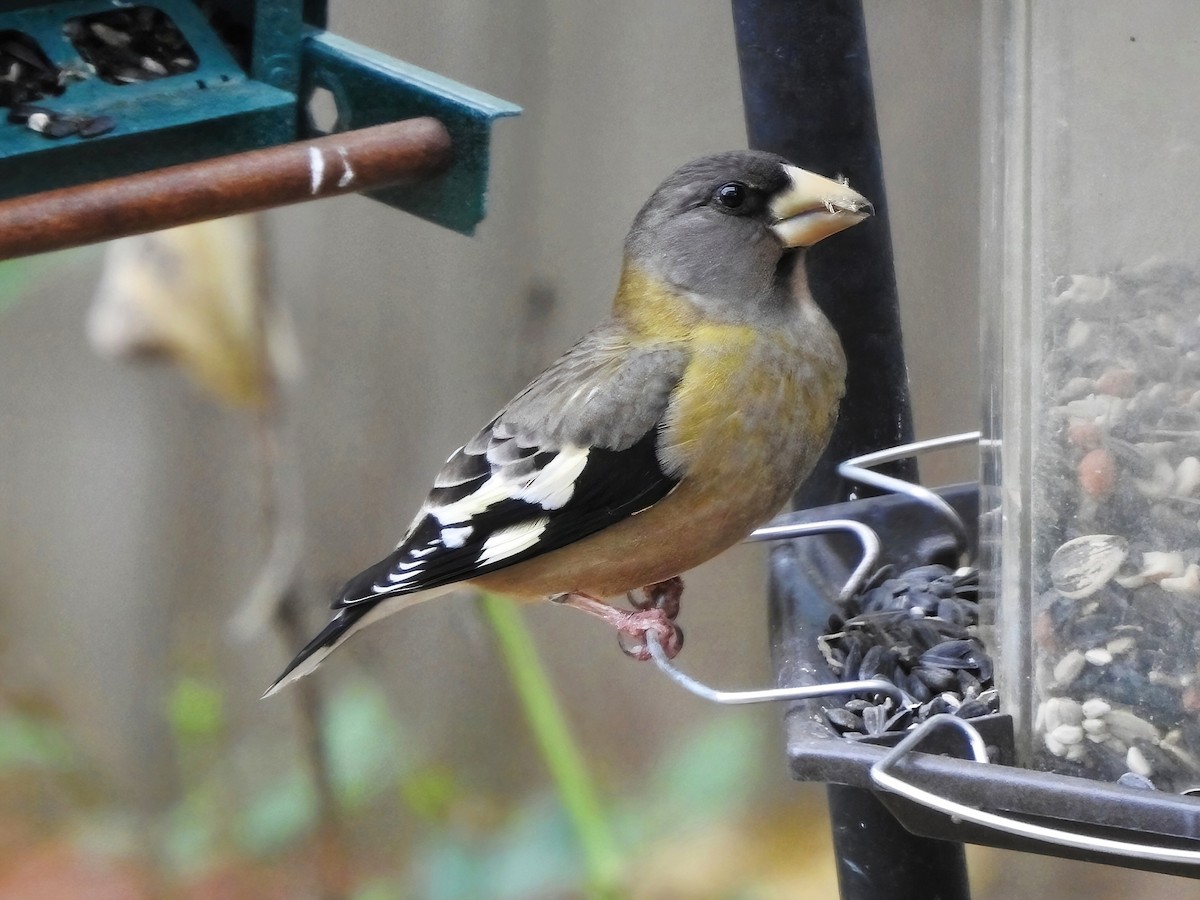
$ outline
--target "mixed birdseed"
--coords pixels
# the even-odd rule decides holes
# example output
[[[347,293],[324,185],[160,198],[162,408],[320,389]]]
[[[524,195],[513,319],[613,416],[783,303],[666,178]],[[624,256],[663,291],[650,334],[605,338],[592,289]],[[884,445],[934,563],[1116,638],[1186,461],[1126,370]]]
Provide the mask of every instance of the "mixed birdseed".
[[[1200,492],[1200,273],[1186,267],[1153,261],[1104,275],[1075,275],[1060,279],[1046,307],[1043,420],[1033,456],[1032,566],[1036,762],[1041,768],[1167,790],[1189,790],[1200,783]]]
[[[978,572],[973,567],[955,570],[939,565],[925,565],[897,574],[891,566],[883,568],[828,621],[827,632],[817,641],[833,673],[841,681],[884,678],[912,697],[912,704],[900,707],[890,698],[853,697],[840,706],[827,706],[825,715],[833,729],[841,735],[878,735],[905,730],[937,713],[951,713],[966,719],[997,712],[997,693],[993,685],[993,662],[978,635],[979,611]]]

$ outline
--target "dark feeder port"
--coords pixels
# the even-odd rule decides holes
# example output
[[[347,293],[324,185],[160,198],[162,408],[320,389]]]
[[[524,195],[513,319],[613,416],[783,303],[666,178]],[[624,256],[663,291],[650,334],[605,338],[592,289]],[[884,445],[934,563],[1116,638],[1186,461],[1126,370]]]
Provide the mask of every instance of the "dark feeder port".
[[[64,33],[89,68],[102,80],[111,84],[131,84],[194,71],[199,63],[197,55],[175,23],[162,11],[148,6],[125,8],[71,19],[64,25]]]
[[[60,96],[64,91],[62,70],[51,61],[37,41],[27,34],[13,29],[0,30],[0,106],[13,107],[49,96]]]

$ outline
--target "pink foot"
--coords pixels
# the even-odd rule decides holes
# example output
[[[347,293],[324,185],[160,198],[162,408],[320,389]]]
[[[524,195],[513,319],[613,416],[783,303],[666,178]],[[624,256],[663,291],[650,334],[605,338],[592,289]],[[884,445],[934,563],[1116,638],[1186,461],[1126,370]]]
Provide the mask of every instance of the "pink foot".
[[[650,634],[663,649],[668,658],[674,658],[682,648],[683,640],[682,632],[665,610],[657,606],[649,606],[657,596],[653,591],[659,586],[651,586],[645,589],[648,608],[640,608],[632,611],[616,608],[593,597],[579,593],[566,594],[553,598],[555,601],[599,617],[615,628],[622,651],[636,659],[643,660],[651,659],[647,644]],[[677,614],[678,601],[676,596],[674,606]],[[670,595],[665,598],[670,602]]]
[[[626,655],[641,661],[649,660],[651,656],[648,643],[652,636],[659,645],[668,659],[673,659],[682,649],[684,639],[682,630],[663,609],[653,607],[628,613],[625,622],[617,627],[619,647]]]

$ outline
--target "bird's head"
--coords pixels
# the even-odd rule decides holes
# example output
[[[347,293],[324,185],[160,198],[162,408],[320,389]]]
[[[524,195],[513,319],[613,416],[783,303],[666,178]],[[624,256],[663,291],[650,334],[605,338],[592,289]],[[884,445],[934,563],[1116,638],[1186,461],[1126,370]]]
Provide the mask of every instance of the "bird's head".
[[[733,151],[700,158],[678,169],[661,184],[637,215],[625,243],[626,262],[645,274],[696,297],[738,302],[743,308],[769,304],[786,290],[793,266],[789,256],[853,225],[874,213],[870,202],[846,184],[793,166],[780,156],[760,151]]]

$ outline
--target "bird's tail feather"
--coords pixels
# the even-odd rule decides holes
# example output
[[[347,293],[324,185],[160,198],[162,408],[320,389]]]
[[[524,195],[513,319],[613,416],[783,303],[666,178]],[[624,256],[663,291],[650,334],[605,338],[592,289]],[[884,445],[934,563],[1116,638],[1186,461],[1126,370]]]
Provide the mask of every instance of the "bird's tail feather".
[[[325,627],[295,656],[282,673],[262,695],[264,699],[273,695],[286,686],[314,671],[329,654],[357,631],[382,618],[427,598],[431,591],[424,594],[414,594],[399,596],[383,596],[377,599],[363,602],[338,610]]]
[[[335,647],[347,638],[355,623],[355,614],[363,611],[356,609],[339,611],[319,633],[302,648],[279,676],[262,695],[264,699],[273,695],[287,685],[312,672]]]

